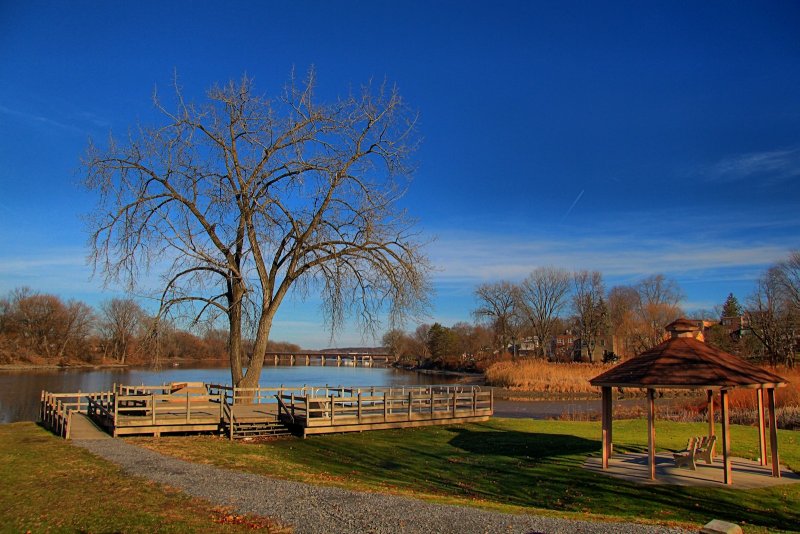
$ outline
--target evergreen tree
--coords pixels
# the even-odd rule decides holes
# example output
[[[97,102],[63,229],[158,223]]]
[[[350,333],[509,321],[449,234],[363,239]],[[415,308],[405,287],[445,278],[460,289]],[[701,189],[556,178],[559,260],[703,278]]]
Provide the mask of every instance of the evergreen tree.
[[[428,333],[428,346],[433,362],[441,362],[445,357],[453,354],[455,349],[455,342],[453,333],[450,328],[445,327],[436,322],[430,329]]]
[[[722,317],[738,317],[742,315],[742,309],[734,294],[730,292],[723,306],[722,311]]]

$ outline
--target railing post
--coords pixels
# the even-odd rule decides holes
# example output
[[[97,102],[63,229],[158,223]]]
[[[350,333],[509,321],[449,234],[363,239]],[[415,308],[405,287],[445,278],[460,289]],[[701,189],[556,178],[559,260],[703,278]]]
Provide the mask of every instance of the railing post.
[[[156,413],[155,398],[155,394],[151,392],[151,406],[152,424],[155,425],[156,423]]]
[[[291,411],[292,419],[294,419],[295,415],[295,395],[293,391],[291,394]]]
[[[332,427],[334,423],[335,402],[335,397],[334,395],[330,395],[330,419]]]
[[[118,420],[118,401],[119,403],[117,392],[116,394],[116,390],[113,395],[113,423],[115,431],[116,431],[117,424]]]
[[[385,391],[383,392],[384,416],[384,422],[386,422],[388,417],[388,407],[387,392]]]
[[[455,390],[453,390],[452,397],[452,417],[456,417],[457,398],[457,394]]]
[[[477,407],[477,390],[473,388],[472,390],[473,394],[472,405],[472,409],[473,415],[475,415]]]
[[[431,388],[430,397],[430,409],[431,419],[433,418],[434,412],[435,393],[433,388]]]
[[[414,392],[410,391],[408,397],[408,411],[407,416],[409,421],[411,420],[412,410],[413,397],[413,393]]]
[[[186,422],[189,423],[190,419],[190,404],[189,389],[187,386],[186,397]]]
[[[357,418],[359,423],[361,423],[362,419],[362,395],[360,391],[358,392],[357,401]]]

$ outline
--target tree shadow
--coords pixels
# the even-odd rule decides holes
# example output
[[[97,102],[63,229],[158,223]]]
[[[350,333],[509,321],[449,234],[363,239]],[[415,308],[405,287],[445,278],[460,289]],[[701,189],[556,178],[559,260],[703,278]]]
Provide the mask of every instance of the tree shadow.
[[[741,489],[688,487],[665,485],[643,485],[587,470],[583,466],[586,456],[600,454],[601,442],[572,435],[514,431],[490,430],[483,431],[468,427],[452,427],[447,430],[453,434],[448,443],[453,447],[478,456],[476,470],[472,474],[493,481],[493,485],[480,488],[485,492],[481,497],[494,499],[503,494],[503,501],[513,504],[566,511],[588,511],[631,519],[647,517],[664,521],[691,521],[701,524],[715,518],[737,523],[745,519],[750,523],[767,527],[793,530],[800,521],[800,510],[787,505],[781,487],[747,491],[747,498],[743,501]],[[790,501],[797,494],[794,489],[788,489]]]
[[[585,455],[598,452],[601,446],[600,440],[593,440],[566,434],[553,434],[513,431],[475,431],[462,427],[452,427],[447,430],[455,434],[448,442],[451,446],[473,454],[502,456],[518,458],[541,459],[560,456]]]

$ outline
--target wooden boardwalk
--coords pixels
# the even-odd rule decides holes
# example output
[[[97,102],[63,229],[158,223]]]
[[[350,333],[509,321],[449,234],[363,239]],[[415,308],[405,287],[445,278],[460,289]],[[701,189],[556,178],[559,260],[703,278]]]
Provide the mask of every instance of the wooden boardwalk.
[[[74,440],[82,440],[111,439],[110,435],[98,426],[84,413],[76,412],[72,414],[70,438]]]
[[[78,439],[76,432],[87,433],[86,422],[97,426],[114,436],[209,432],[223,434],[231,439],[243,437],[292,433],[303,436],[314,434],[399,428],[484,421],[494,413],[492,391],[473,386],[425,386],[349,388],[342,387],[264,388],[234,388],[222,385],[197,383],[182,383],[158,386],[135,386],[115,385],[111,391],[88,393],[42,393],[41,421],[62,437]]]

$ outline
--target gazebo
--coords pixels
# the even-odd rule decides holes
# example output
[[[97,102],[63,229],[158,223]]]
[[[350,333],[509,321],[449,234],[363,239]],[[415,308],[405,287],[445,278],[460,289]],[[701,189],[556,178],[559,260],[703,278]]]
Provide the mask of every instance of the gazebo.
[[[655,481],[655,389],[701,389],[707,391],[709,436],[715,435],[713,399],[716,391],[720,393],[724,482],[728,486],[732,483],[731,470],[729,418],[729,390],[736,388],[754,389],[757,401],[760,456],[760,465],[767,466],[764,408],[764,391],[766,391],[769,423],[772,477],[780,477],[775,408],[775,388],[786,386],[786,380],[781,377],[703,342],[700,326],[695,322],[681,318],[666,326],[671,337],[659,345],[620,364],[590,380],[591,385],[602,387],[602,468],[607,471],[612,449],[612,387],[647,389],[648,415],[648,462],[650,479]]]

